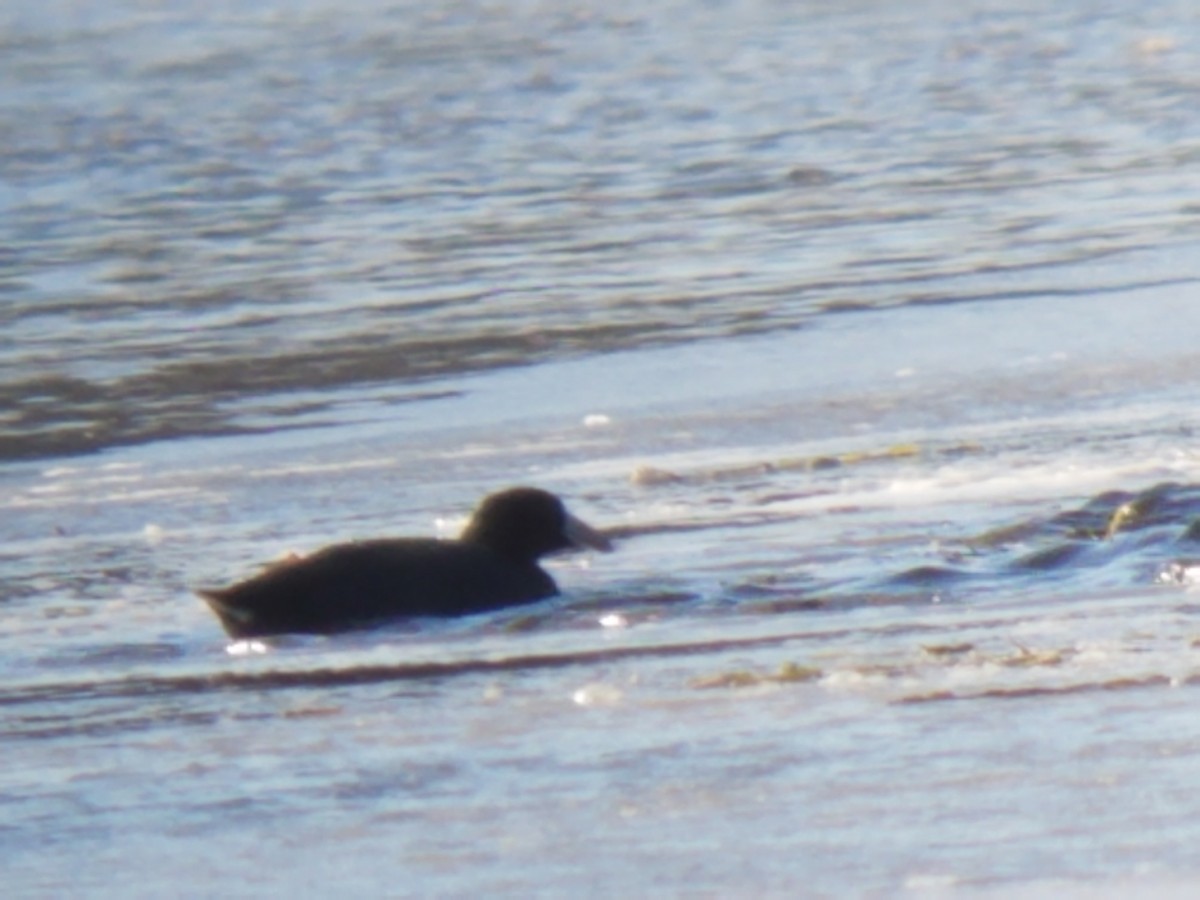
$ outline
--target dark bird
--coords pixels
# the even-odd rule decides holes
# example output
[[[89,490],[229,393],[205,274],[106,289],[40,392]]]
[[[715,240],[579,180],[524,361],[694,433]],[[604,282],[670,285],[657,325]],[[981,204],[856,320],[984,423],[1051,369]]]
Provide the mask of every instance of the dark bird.
[[[555,582],[537,563],[542,556],[573,547],[587,547],[609,552],[612,543],[602,534],[570,514],[557,496],[537,488],[517,487],[489,495],[479,505],[459,539],[407,538],[365,540],[333,545],[307,556],[291,558],[270,566],[256,576],[228,587],[195,591],[212,608],[230,637],[244,638],[287,633],[331,633],[368,627],[399,617],[453,617],[533,602],[559,593]]]

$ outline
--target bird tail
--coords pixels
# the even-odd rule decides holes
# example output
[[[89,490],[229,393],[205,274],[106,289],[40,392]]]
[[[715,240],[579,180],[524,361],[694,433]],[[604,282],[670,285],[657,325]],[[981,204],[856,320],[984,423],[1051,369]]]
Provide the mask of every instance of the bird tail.
[[[254,620],[251,612],[231,602],[231,591],[226,588],[196,588],[192,591],[205,602],[219,619],[222,625],[229,634],[234,637],[244,636],[248,625]]]

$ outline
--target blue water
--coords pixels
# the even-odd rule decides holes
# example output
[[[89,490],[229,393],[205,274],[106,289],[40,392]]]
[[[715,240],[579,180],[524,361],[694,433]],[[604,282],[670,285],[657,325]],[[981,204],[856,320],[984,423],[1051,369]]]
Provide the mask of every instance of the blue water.
[[[1200,460],[1195,447],[1200,115],[1195,99],[1200,15],[1187,4],[825,3],[295,3],[7,3],[0,18],[0,502],[0,852],[7,896],[532,895],[975,896],[1186,895],[1197,881],[1196,593]],[[461,622],[408,622],[362,634],[231,645],[190,588],[242,578],[270,559],[361,536],[455,533],[480,495],[515,482],[546,486],[618,541],[616,554],[554,559],[562,598]]]

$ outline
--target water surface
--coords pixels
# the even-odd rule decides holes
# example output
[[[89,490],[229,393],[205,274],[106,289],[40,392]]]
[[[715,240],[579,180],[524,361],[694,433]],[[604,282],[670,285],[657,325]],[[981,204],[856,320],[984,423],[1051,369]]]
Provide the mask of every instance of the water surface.
[[[1195,783],[1200,475],[1194,408],[1198,214],[1197,13],[1186,4],[856,3],[371,3],[298,0],[254,5],[10,3],[4,10],[0,143],[0,625],[2,860],[13,895],[511,894],[1044,895],[1187,891],[1197,878]],[[359,536],[454,533],[480,495],[513,482],[547,486],[618,540],[617,554],[554,560],[562,598],[460,622],[406,622],[365,634],[230,645],[189,588],[242,577],[277,556]]]

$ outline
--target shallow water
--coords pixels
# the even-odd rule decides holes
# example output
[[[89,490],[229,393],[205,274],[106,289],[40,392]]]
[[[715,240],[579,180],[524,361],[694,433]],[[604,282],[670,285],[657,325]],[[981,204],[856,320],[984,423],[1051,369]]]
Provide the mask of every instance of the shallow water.
[[[1078,4],[1063,12],[1028,4],[616,4],[339,4],[314,1],[254,5],[9,4],[2,13],[0,286],[6,342],[0,342],[1,859],[13,895],[509,894],[1046,895],[1186,892],[1195,883],[1197,728],[1200,457],[1195,448],[1197,240],[1197,13],[1185,4]],[[279,555],[363,535],[454,533],[481,494],[507,483],[540,483],[618,539],[618,553],[553,560],[562,598],[460,622],[408,622],[365,634],[229,645],[189,588],[236,579]]]

